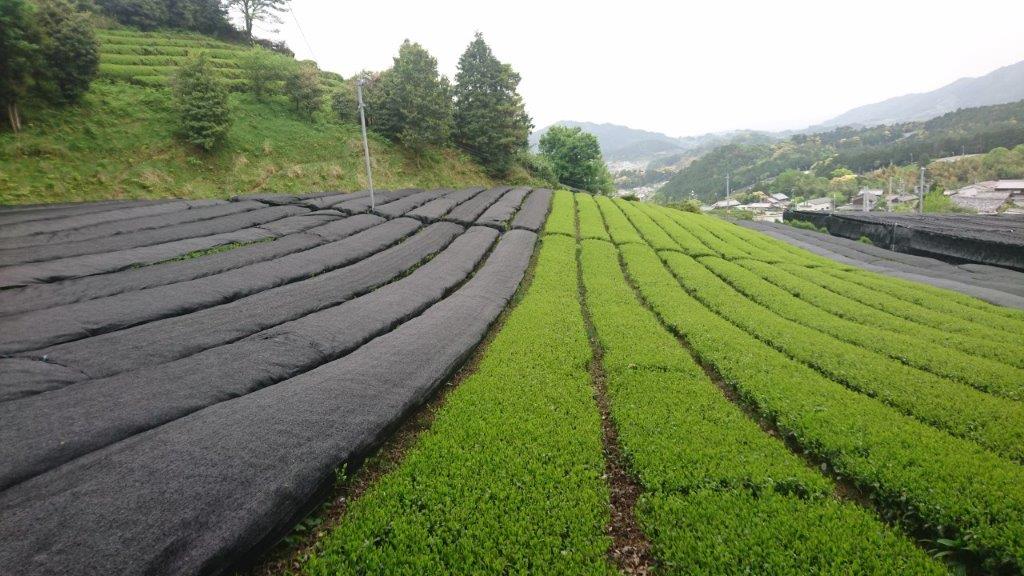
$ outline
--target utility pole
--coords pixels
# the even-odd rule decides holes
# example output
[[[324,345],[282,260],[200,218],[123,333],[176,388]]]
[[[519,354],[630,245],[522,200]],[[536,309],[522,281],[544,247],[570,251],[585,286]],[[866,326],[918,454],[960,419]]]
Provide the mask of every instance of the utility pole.
[[[725,198],[727,201],[731,193],[730,184],[730,174],[727,173],[726,178],[726,194]]]
[[[892,211],[893,181],[893,177],[891,173],[889,177],[888,188],[887,211],[890,212]]]
[[[366,171],[371,200],[370,209],[371,211],[375,209],[375,202],[370,155],[367,136],[365,117],[365,105],[363,99],[362,87],[365,83],[365,77],[360,77],[357,86],[358,103],[360,116],[365,162]]]
[[[918,214],[923,214],[923,202],[925,187],[925,168],[923,165],[920,170],[918,197],[919,202],[918,209]]]

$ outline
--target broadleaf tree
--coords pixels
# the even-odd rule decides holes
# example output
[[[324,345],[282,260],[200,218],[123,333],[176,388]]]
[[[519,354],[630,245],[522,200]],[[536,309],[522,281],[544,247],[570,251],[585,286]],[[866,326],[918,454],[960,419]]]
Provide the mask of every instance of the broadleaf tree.
[[[507,174],[519,154],[527,148],[527,140],[532,124],[526,112],[522,97],[516,90],[521,78],[510,66],[499,61],[494,55],[481,34],[477,33],[474,39],[460,58],[454,86],[454,141],[476,159],[494,176],[503,176]]]
[[[37,67],[38,55],[38,34],[31,5],[25,0],[3,0],[0,4],[0,102],[4,107],[11,130],[20,131],[21,123],[18,103],[26,94],[31,86],[32,76]]]
[[[567,186],[596,193],[609,194],[614,190],[612,179],[603,158],[597,138],[592,134],[585,132],[579,127],[571,127],[555,125],[549,128],[539,141],[540,154],[549,160],[560,183]]]
[[[87,14],[76,10],[75,6],[68,0],[43,0],[39,2],[38,17],[41,38],[40,43],[40,55],[44,65],[37,77],[39,87],[53,100],[62,103],[76,102],[87,89],[97,74],[99,66],[99,45]]]
[[[374,100],[379,99],[379,110],[374,111],[375,130],[390,138],[397,140],[415,152],[420,153],[430,146],[443,145],[449,141],[452,124],[452,105],[450,84],[446,78],[438,73],[436,60],[421,45],[406,40],[402,45],[391,69],[380,76],[380,93],[374,95]]]
[[[235,9],[242,18],[244,31],[247,38],[252,42],[253,36],[253,28],[256,22],[282,23],[278,14],[286,9],[290,0],[227,0],[226,4],[229,9]]]
[[[312,118],[323,106],[324,91],[320,79],[320,72],[313,62],[303,62],[293,69],[286,79],[285,84],[285,92],[297,112],[307,118]]]

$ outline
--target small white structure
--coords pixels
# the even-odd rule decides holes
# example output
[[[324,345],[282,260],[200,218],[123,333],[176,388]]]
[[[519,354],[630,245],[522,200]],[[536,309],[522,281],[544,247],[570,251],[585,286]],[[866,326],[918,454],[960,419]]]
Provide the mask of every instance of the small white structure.
[[[769,198],[777,202],[786,202],[790,199],[787,195],[780,193],[774,193],[776,194],[771,194]]]
[[[716,202],[712,205],[712,209],[722,209],[735,207],[740,205],[740,202],[732,198],[728,198],[723,200]]]

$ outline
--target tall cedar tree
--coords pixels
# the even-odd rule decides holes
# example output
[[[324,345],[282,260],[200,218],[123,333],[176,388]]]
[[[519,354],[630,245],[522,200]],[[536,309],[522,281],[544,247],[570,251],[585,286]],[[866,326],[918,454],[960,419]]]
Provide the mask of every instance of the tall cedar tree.
[[[78,100],[98,73],[99,61],[99,45],[87,14],[76,10],[75,6],[68,0],[44,0],[39,3],[38,17],[41,35],[40,52],[44,65],[38,77],[38,85],[53,100],[60,103],[70,103]]]
[[[180,134],[188,143],[208,151],[218,146],[226,137],[231,121],[227,88],[216,77],[212,68],[206,59],[205,54],[201,54],[198,58],[181,67],[176,74],[173,87],[174,100],[179,120]]]
[[[554,125],[541,138],[539,144],[540,154],[550,161],[561,184],[572,187],[597,193],[611,193],[614,189],[612,179],[604,162],[597,138],[592,134],[585,132],[580,128]]]
[[[381,76],[380,112],[375,115],[376,129],[383,134],[402,143],[416,153],[421,153],[431,145],[442,145],[448,142],[452,126],[452,111],[451,90],[448,80],[438,73],[436,60],[420,45],[406,40],[402,45],[391,69]]]
[[[527,140],[532,124],[517,88],[521,78],[510,66],[497,60],[479,32],[459,60],[454,91],[454,141],[466,150],[484,166],[491,175],[500,177],[507,175],[517,155],[527,147]]]
[[[9,125],[13,131],[20,131],[21,125],[18,103],[26,94],[31,83],[32,76],[37,67],[38,53],[38,33],[31,5],[24,0],[2,0],[0,4],[0,102],[3,106]]]

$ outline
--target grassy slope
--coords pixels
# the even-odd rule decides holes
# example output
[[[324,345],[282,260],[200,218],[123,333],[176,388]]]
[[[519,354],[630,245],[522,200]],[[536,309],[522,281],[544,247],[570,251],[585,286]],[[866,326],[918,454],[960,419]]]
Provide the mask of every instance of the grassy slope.
[[[96,82],[80,106],[60,109],[26,107],[27,129],[18,135],[0,131],[0,204],[92,200],[111,198],[220,197],[255,191],[279,191],[352,190],[364,185],[359,126],[332,122],[326,115],[311,122],[297,117],[283,99],[263,103],[246,94],[231,94],[235,120],[225,146],[214,154],[200,154],[173,137],[175,125],[167,90],[119,83]],[[374,136],[371,143],[375,181],[379,187],[484,185],[492,183],[480,167],[463,154],[450,150],[437,151],[423,159],[410,158],[398,147]]]

